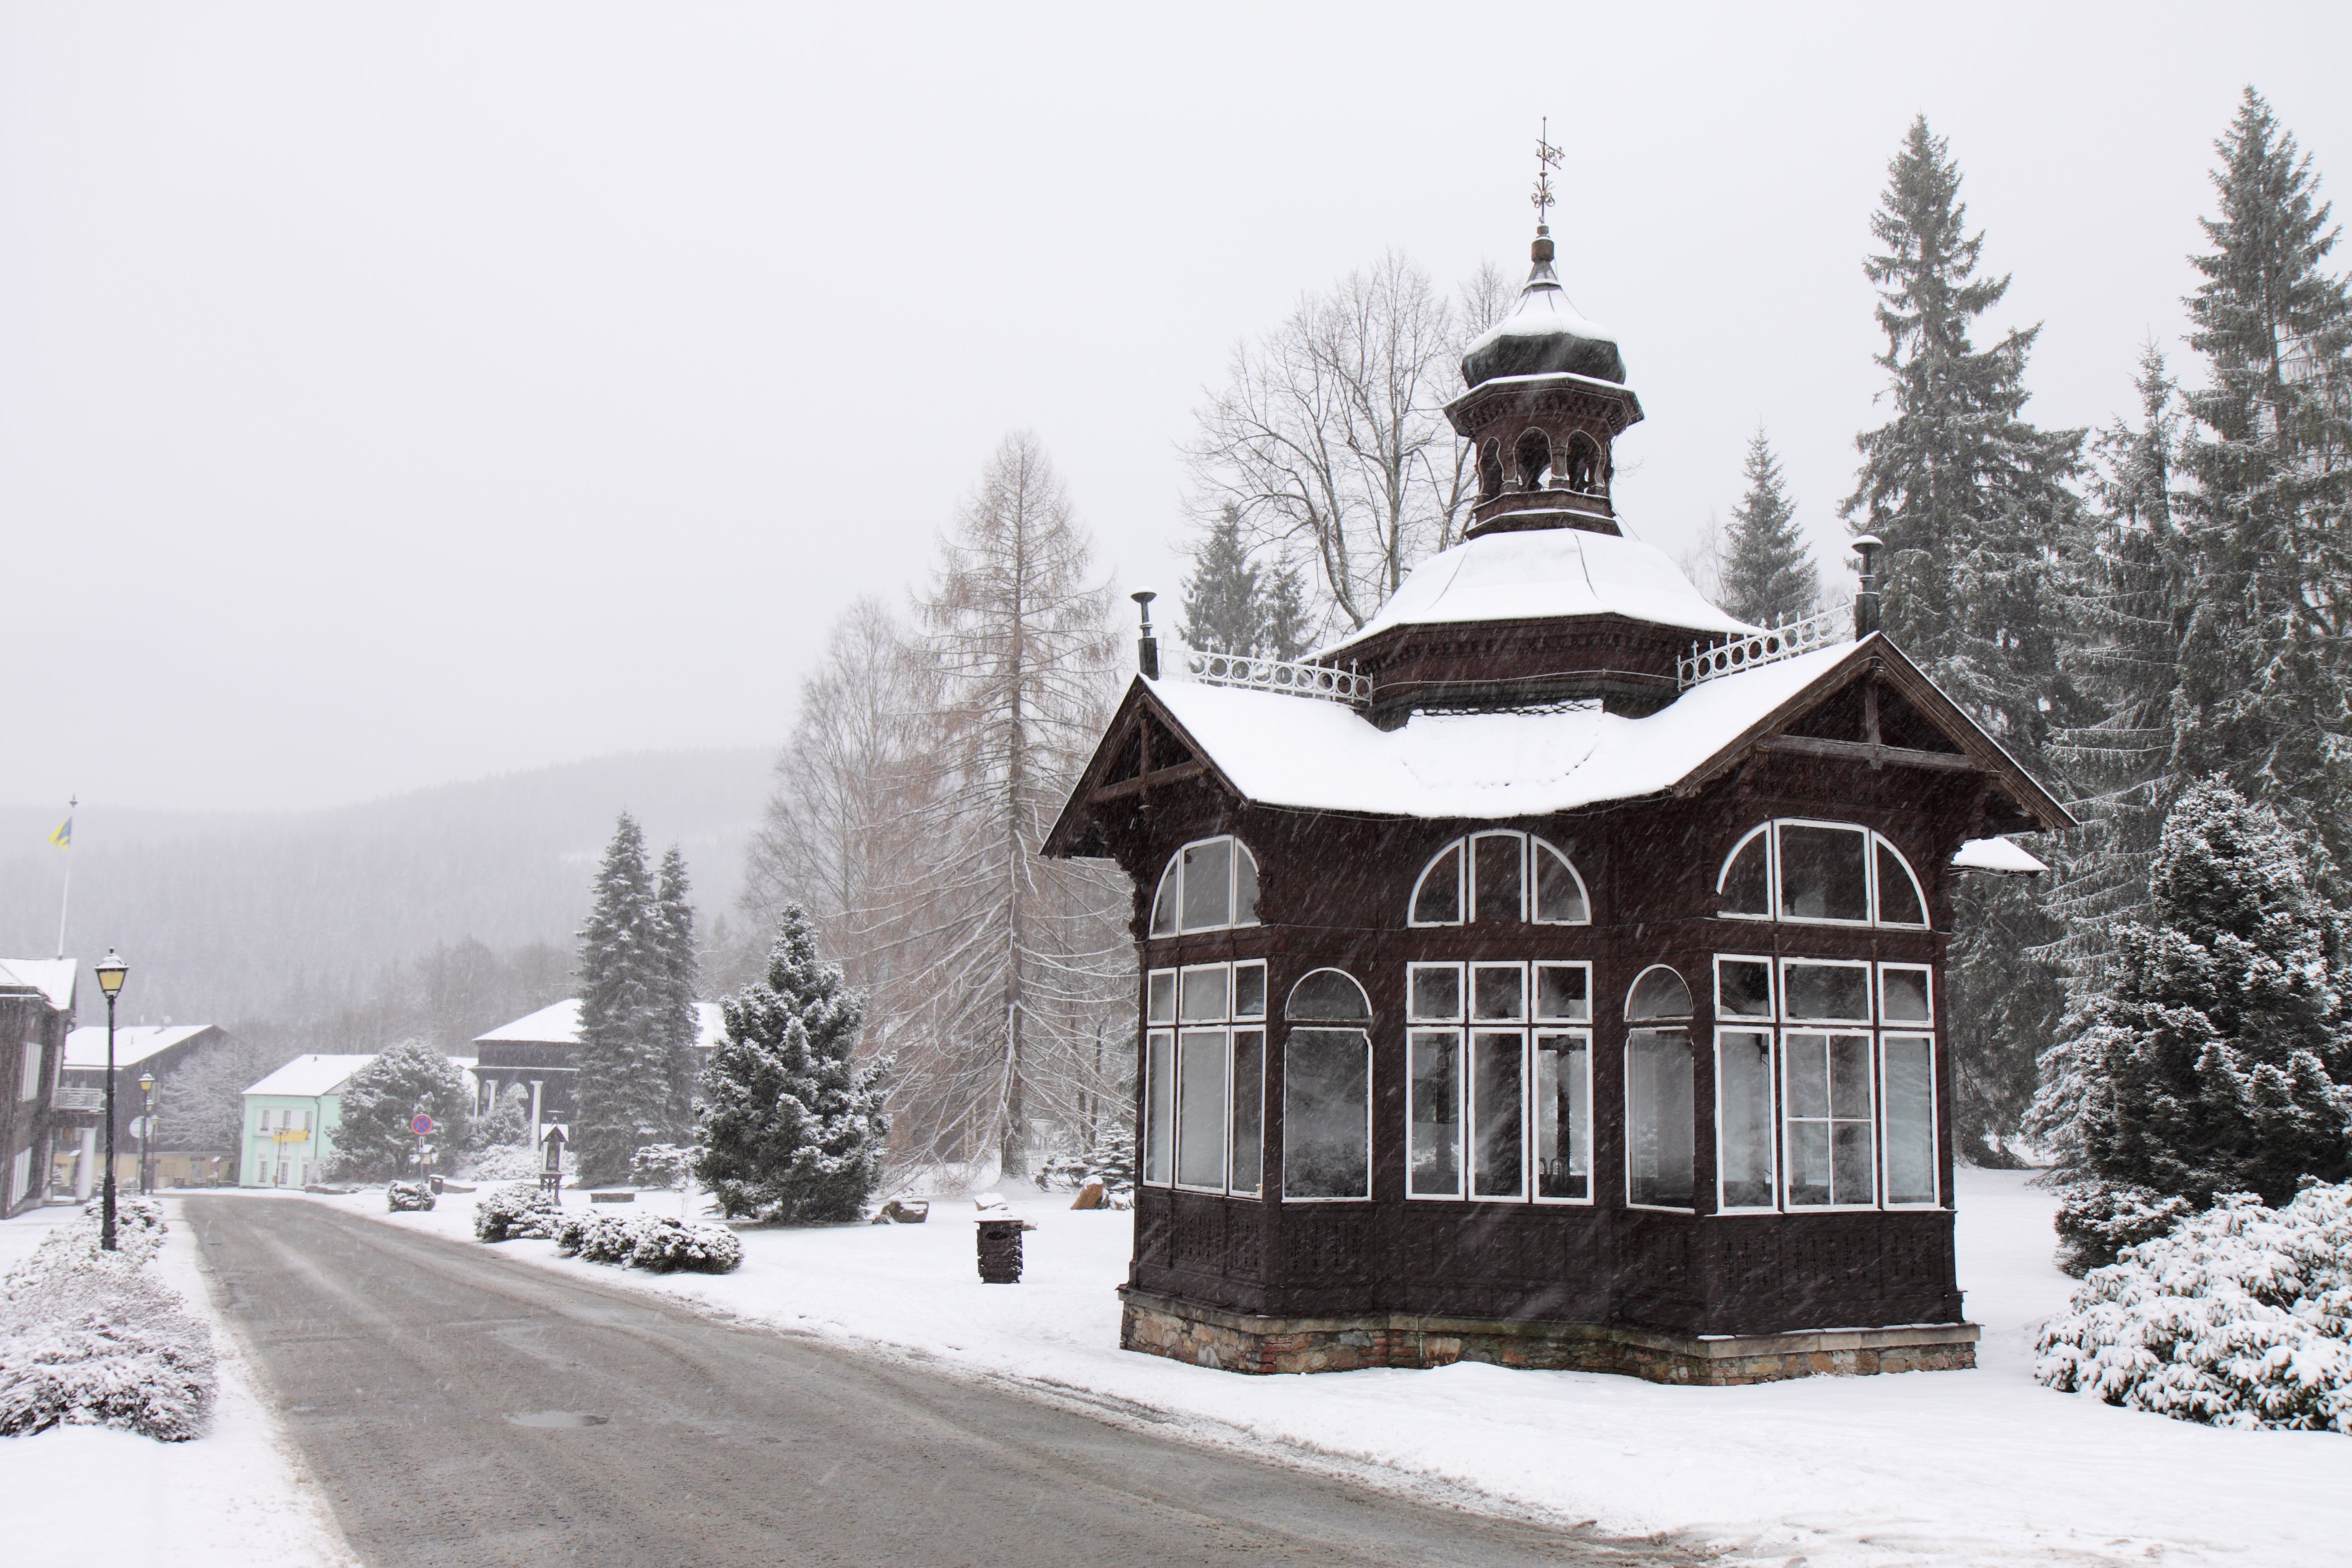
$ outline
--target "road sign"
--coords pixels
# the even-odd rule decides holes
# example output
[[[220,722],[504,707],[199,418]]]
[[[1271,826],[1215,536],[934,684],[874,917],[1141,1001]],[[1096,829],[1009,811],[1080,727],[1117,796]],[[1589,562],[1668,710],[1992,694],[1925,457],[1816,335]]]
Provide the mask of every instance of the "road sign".
[[[421,1137],[427,1135],[436,1130],[436,1123],[429,1114],[420,1110],[411,1118],[408,1123],[409,1130],[415,1134]]]

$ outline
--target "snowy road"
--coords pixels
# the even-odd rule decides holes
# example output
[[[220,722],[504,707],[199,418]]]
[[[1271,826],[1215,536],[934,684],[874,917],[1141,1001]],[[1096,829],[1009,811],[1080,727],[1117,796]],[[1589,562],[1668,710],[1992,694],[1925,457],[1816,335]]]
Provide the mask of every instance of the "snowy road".
[[[1341,1563],[1669,1563],[1680,1554],[1425,1506],[1073,1414],[1013,1394],[866,1356],[822,1342],[720,1323],[681,1307],[504,1261],[493,1251],[391,1227],[314,1203],[190,1197],[184,1207],[235,1321],[358,1554],[372,1565],[593,1564],[599,1568],[752,1563],[1057,1564]]]

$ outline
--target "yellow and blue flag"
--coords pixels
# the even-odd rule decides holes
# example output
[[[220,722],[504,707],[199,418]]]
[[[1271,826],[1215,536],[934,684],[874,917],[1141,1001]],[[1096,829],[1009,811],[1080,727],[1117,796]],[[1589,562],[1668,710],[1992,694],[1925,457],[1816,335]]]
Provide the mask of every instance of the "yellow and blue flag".
[[[70,848],[73,819],[69,815],[53,831],[48,837],[47,841],[51,844],[61,848]]]

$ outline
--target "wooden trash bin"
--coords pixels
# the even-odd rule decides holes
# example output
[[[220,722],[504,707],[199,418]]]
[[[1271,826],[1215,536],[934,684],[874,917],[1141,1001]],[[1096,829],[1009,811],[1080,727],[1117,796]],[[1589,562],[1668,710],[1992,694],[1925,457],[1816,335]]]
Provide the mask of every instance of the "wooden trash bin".
[[[978,1269],[983,1283],[1019,1283],[1023,1271],[1023,1232],[1026,1227],[1024,1221],[1013,1216],[983,1216],[977,1221]]]

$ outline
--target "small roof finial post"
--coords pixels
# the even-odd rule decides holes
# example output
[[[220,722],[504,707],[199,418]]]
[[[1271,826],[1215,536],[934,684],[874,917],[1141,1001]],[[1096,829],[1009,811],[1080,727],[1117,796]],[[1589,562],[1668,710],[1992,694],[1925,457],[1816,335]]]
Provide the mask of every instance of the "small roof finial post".
[[[1538,169],[1531,199],[1538,213],[1538,235],[1539,239],[1549,236],[1549,211],[1557,203],[1551,186],[1551,172],[1562,164],[1561,148],[1548,142],[1548,116],[1541,121],[1538,146]]]

